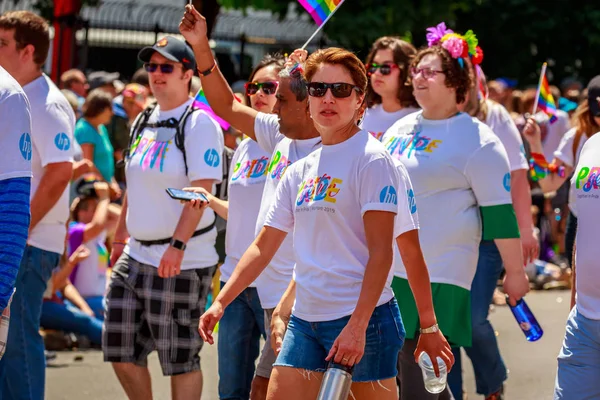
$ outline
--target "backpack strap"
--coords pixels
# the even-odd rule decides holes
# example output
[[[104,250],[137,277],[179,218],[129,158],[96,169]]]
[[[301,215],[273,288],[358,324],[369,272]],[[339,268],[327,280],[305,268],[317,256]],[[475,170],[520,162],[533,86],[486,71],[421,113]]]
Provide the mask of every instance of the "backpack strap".
[[[183,156],[184,163],[186,175],[187,177],[188,171],[187,158],[185,146],[185,126],[189,117],[191,116],[193,112],[199,110],[192,106],[188,106],[180,118],[178,122],[176,127],[175,142],[176,146],[181,152]]]
[[[224,145],[222,156],[222,182],[216,185],[216,193],[219,199],[224,200],[228,200],[228,187],[230,171],[232,161],[235,151]]]
[[[129,143],[128,148],[123,151],[123,161],[126,160],[129,155],[131,148],[141,133],[145,126],[147,126],[149,118],[157,106],[157,102],[154,102],[145,109],[136,119],[130,131]]]

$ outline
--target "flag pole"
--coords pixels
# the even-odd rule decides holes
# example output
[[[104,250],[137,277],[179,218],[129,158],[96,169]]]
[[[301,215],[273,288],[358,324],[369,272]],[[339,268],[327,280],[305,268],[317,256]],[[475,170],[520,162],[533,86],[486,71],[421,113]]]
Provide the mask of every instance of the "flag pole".
[[[538,105],[541,88],[546,71],[547,67],[547,62],[544,62],[541,71],[539,82],[537,89],[536,96],[534,102],[532,114],[532,116],[536,114]]]
[[[301,48],[303,50],[307,47],[314,38],[322,29],[340,7],[342,5],[343,1],[338,4],[338,5],[316,30]]]

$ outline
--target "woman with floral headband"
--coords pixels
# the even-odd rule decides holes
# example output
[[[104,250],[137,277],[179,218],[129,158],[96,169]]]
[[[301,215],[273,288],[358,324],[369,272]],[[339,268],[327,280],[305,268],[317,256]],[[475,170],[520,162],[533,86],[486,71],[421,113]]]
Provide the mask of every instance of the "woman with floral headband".
[[[476,56],[477,39],[470,30],[463,36],[450,31],[443,23],[429,30],[427,36],[429,47],[418,52],[412,64],[411,73],[414,96],[423,110],[401,119],[387,131],[382,141],[390,153],[406,166],[414,186],[414,209],[420,208],[421,243],[431,279],[434,305],[440,329],[452,346],[471,346],[471,283],[476,271],[480,239],[493,240],[498,247],[507,272],[504,283],[505,290],[513,303],[529,291],[529,283],[524,272],[518,226],[510,195],[510,170],[506,151],[497,137],[486,125],[459,110],[459,104],[464,102],[472,83],[470,58]],[[413,354],[419,335],[419,322],[412,293],[409,289],[406,271],[400,257],[395,257],[396,262],[393,286],[406,329],[406,341],[400,355],[401,399],[449,399],[451,395],[448,388],[440,394],[427,393],[422,382],[422,374]]]
[[[418,110],[418,106],[412,93],[412,88],[408,85],[410,64],[416,52],[413,45],[398,38],[386,36],[380,38],[375,41],[366,60],[367,71],[369,76],[366,98],[368,108],[363,119],[362,128],[380,140],[387,129],[394,123],[405,116]]]

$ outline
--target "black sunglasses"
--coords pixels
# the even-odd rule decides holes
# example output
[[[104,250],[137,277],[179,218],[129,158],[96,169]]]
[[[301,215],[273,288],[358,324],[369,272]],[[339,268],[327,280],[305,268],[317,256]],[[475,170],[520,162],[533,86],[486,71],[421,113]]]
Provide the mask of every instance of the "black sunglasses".
[[[265,95],[271,95],[275,94],[278,88],[279,83],[276,81],[271,81],[267,82],[261,82],[263,83],[255,82],[249,82],[245,83],[246,94],[250,96],[255,95],[258,91],[262,89],[262,90]]]
[[[174,70],[175,65],[173,64],[165,64],[149,63],[145,63],[144,66],[145,70],[150,73],[154,73],[160,67],[160,71],[165,74],[169,74],[173,72]]]
[[[369,75],[373,75],[378,69],[382,75],[387,75],[391,74],[392,70],[395,69],[399,69],[398,65],[392,63],[388,63],[382,64],[371,63],[368,67],[367,70]]]
[[[307,84],[308,90],[308,94],[312,97],[324,97],[328,89],[331,89],[332,95],[337,98],[346,98],[351,95],[353,90],[355,90],[359,93],[363,92],[359,87],[348,83],[332,83],[316,82],[312,82]]]

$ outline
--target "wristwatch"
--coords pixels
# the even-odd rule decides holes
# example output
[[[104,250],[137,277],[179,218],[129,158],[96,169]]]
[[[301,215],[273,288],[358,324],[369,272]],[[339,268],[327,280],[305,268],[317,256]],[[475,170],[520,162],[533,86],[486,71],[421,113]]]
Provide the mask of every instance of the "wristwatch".
[[[187,247],[186,243],[183,242],[179,240],[172,238],[171,237],[170,246],[178,250],[185,251],[186,247]]]
[[[437,323],[432,326],[424,329],[420,329],[420,333],[423,334],[427,334],[436,333],[439,331],[439,327]]]

